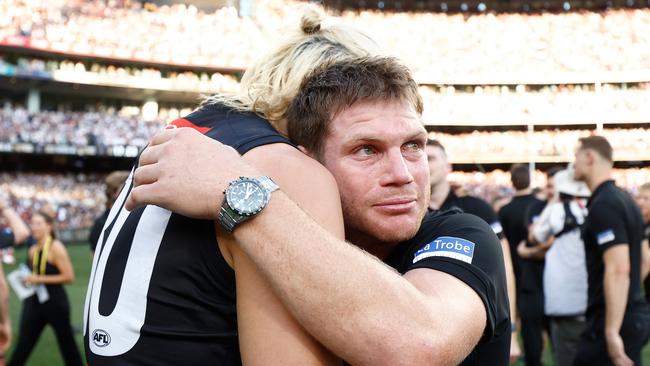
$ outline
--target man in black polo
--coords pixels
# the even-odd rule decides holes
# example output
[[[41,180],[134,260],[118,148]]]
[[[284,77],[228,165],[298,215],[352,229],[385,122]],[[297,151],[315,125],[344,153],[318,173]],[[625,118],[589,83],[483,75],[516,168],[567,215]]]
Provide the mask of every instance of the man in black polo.
[[[611,170],[613,166],[612,147],[603,136],[592,136],[579,139],[579,145],[575,155],[575,178],[585,182],[593,193],[588,204],[588,213],[583,234],[588,274],[588,299],[587,316],[588,326],[580,341],[574,365],[641,365],[641,351],[650,336],[650,313],[640,294],[641,266],[641,243],[643,239],[643,220],[640,210],[631,197],[624,191],[616,186],[611,177]]]
[[[499,212],[499,217],[512,254],[517,290],[517,307],[520,317],[525,360],[526,366],[541,366],[541,361],[543,346],[543,339],[542,335],[544,318],[542,274],[543,270],[543,261],[532,259],[523,259],[517,253],[517,247],[520,242],[528,240],[528,227],[531,222],[531,211],[534,207],[541,212],[545,203],[536,198],[530,189],[530,172],[527,166],[520,164],[514,164],[510,170],[512,183],[515,190],[515,194],[511,202],[504,206]]]
[[[446,177],[451,171],[451,166],[448,161],[446,152],[443,145],[437,140],[428,139],[426,147],[427,158],[430,169],[430,179],[431,189],[430,208],[444,211],[453,208],[457,208],[464,212],[472,214],[481,218],[489,224],[497,236],[503,237],[503,232],[501,224],[496,213],[488,203],[477,197],[467,195],[459,196],[452,190],[449,182]]]
[[[489,225],[500,240],[503,253],[506,272],[511,319],[513,323],[511,327],[511,343],[510,358],[512,363],[521,356],[515,323],[517,317],[516,306],[516,291],[514,274],[510,250],[508,243],[504,236],[502,226],[494,209],[486,202],[480,198],[467,195],[458,196],[451,187],[447,177],[452,170],[444,146],[437,140],[428,139],[425,149],[429,166],[429,179],[431,187],[430,208],[436,210],[445,211],[455,208],[483,219]]]

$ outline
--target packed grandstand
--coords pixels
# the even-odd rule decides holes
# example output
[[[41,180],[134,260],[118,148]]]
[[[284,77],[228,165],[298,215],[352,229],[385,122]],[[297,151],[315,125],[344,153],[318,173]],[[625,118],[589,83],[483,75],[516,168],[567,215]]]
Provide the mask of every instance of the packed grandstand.
[[[158,5],[136,1],[50,1],[8,0],[0,2],[0,164],[5,165],[0,176],[0,192],[8,195],[24,217],[46,204],[56,206],[61,229],[86,229],[104,209],[101,180],[108,170],[91,165],[75,166],[82,156],[101,156],[129,165],[151,135],[170,121],[191,111],[205,95],[236,90],[242,73],[287,27],[295,26],[300,2],[287,0],[258,0],[250,12],[228,6],[206,10],[192,5]],[[425,104],[424,121],[431,136],[445,144],[451,162],[461,165],[451,178],[466,192],[484,197],[491,202],[512,193],[505,170],[510,163],[527,162],[543,168],[570,163],[577,138],[596,132],[607,137],[615,148],[616,179],[632,192],[650,179],[650,126],[650,7],[630,7],[558,12],[494,12],[394,11],[344,8],[331,9],[332,21],[348,23],[372,33],[388,54],[398,56],[414,70]],[[15,161],[27,155],[64,161],[55,171],[20,164]],[[540,169],[535,174],[536,185],[543,185],[545,179]]]

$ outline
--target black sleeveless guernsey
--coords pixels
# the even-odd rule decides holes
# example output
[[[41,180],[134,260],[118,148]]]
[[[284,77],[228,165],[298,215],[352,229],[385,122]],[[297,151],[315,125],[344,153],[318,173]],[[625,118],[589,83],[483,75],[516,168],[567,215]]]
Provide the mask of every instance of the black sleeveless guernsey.
[[[241,365],[238,341],[234,272],[225,261],[217,246],[213,221],[191,219],[151,205],[128,212],[122,206],[132,186],[132,173],[110,213],[98,242],[86,299],[84,319],[84,341],[87,360],[90,366],[115,365]],[[241,154],[259,146],[275,143],[290,143],[265,120],[252,113],[239,113],[222,106],[213,105],[201,109],[184,118],[173,121],[167,128],[191,127],[210,137],[233,147]]]

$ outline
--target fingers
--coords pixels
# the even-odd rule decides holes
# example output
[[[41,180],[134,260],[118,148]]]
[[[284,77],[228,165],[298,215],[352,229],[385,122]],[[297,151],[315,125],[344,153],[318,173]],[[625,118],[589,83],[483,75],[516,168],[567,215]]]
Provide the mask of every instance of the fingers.
[[[164,143],[170,140],[176,136],[179,132],[187,129],[192,130],[191,128],[175,128],[173,129],[165,129],[159,132],[151,138],[149,146],[156,146]]]
[[[139,166],[135,171],[133,175],[133,186],[135,187],[143,185],[150,184],[157,182],[161,176],[162,172],[158,163],[154,163],[152,164],[147,164]]]
[[[129,194],[125,203],[125,207],[129,212],[139,207],[147,204],[151,204],[159,206],[163,206],[163,197],[157,192],[159,192],[158,188],[155,183],[151,184],[147,184],[138,186],[133,188]]]

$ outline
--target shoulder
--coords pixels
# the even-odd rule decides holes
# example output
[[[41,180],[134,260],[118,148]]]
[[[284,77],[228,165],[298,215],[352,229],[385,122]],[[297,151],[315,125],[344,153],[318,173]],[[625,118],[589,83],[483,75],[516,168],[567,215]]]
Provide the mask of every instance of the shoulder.
[[[462,206],[470,208],[467,210],[463,209],[468,213],[472,213],[482,218],[487,220],[491,220],[496,218],[496,213],[494,209],[484,200],[480,198],[472,196],[465,196],[461,198]]]
[[[474,256],[475,250],[482,253],[492,253],[496,251],[501,251],[500,241],[490,226],[482,219],[474,215],[463,213],[435,213],[426,217],[420,229],[412,241],[415,250],[420,250],[428,244],[434,243],[437,247],[428,247],[429,250],[445,249],[441,245],[449,246],[449,243],[454,243],[453,248],[446,248],[451,249],[461,248],[469,258],[463,259],[469,259],[468,263],[474,263]],[[480,255],[481,259],[486,256]]]
[[[589,204],[588,209],[589,217],[611,214],[610,210],[620,210],[624,208],[623,201],[616,196],[624,193],[617,190],[613,190],[610,192],[604,192],[607,194],[601,194],[598,196]]]
[[[286,137],[282,135],[265,119],[252,112],[240,111],[218,104],[204,106],[184,117],[171,122],[169,126],[178,127],[188,127],[193,128],[211,138],[233,147],[242,155],[252,149],[262,145],[281,142],[286,144],[293,145]]]
[[[53,252],[58,254],[67,252],[67,250],[65,246],[62,242],[57,239],[53,240],[51,249]]]
[[[297,185],[306,187],[313,189],[315,184],[317,187],[333,185],[336,186],[336,182],[330,172],[318,162],[311,158],[292,146],[282,143],[275,143],[256,147],[244,155],[244,159],[252,163],[278,180],[277,183],[283,182],[292,186]]]

